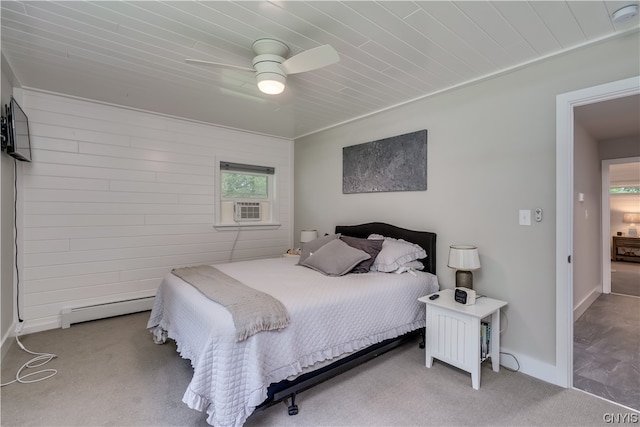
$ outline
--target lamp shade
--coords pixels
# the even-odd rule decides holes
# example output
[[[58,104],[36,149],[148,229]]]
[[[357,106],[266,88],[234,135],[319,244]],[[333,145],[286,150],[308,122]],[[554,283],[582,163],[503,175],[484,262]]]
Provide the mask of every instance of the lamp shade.
[[[640,223],[640,213],[624,213],[623,216],[623,223]]]
[[[450,248],[448,262],[448,267],[460,270],[473,270],[481,268],[478,251],[476,246],[468,245],[452,245]]]
[[[317,230],[302,230],[301,232],[300,241],[301,243],[305,243],[316,239],[318,236]]]

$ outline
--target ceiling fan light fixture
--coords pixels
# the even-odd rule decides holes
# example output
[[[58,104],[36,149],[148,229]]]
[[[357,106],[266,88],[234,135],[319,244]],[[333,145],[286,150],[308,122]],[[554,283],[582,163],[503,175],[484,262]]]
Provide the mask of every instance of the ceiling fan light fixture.
[[[260,91],[266,94],[274,95],[279,94],[283,92],[285,87],[286,78],[280,74],[274,73],[262,73],[256,76],[257,81],[257,85]]]
[[[303,51],[285,60],[290,52],[289,47],[282,42],[268,38],[255,40],[252,46],[255,54],[252,62],[253,68],[195,59],[185,59],[190,63],[216,66],[245,71],[255,71],[257,85],[260,91],[266,94],[275,95],[282,93],[285,89],[287,75],[316,70],[338,62],[340,58],[334,48],[329,45],[323,45]]]

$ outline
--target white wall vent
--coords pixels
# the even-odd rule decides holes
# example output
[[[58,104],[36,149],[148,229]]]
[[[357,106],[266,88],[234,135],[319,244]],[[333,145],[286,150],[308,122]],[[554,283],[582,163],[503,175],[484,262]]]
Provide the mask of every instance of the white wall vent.
[[[234,202],[234,217],[236,221],[261,221],[262,217],[261,202]]]
[[[85,306],[81,307],[63,308],[61,311],[62,328],[69,328],[71,324],[111,317],[151,310],[153,308],[154,296],[115,302]]]

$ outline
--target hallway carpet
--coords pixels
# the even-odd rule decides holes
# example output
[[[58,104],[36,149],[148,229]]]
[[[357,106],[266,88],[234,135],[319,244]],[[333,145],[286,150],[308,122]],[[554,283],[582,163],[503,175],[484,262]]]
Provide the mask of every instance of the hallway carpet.
[[[640,411],[640,298],[611,294],[601,294],[598,298],[574,324],[574,387],[622,404]]]
[[[616,261],[618,262],[611,262],[611,291],[618,294],[629,295],[640,297],[640,263],[626,262]]]

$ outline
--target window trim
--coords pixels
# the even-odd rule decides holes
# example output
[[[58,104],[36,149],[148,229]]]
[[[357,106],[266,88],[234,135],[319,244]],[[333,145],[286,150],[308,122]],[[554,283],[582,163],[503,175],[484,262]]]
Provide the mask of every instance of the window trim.
[[[275,167],[254,165],[237,163],[224,161],[219,161],[219,167],[220,171],[232,171],[250,173],[255,173],[267,175],[275,175]]]
[[[273,229],[280,226],[279,217],[279,199],[277,189],[277,179],[278,177],[275,166],[265,166],[221,160],[215,160],[215,168],[214,221],[213,226],[217,229],[236,230],[245,228],[256,229]],[[222,198],[222,182],[221,175],[223,171],[232,171],[243,172],[251,174],[263,174],[268,176],[267,191],[267,199]],[[265,201],[269,203],[269,221],[261,221],[221,222],[222,218],[222,202],[231,201]]]

